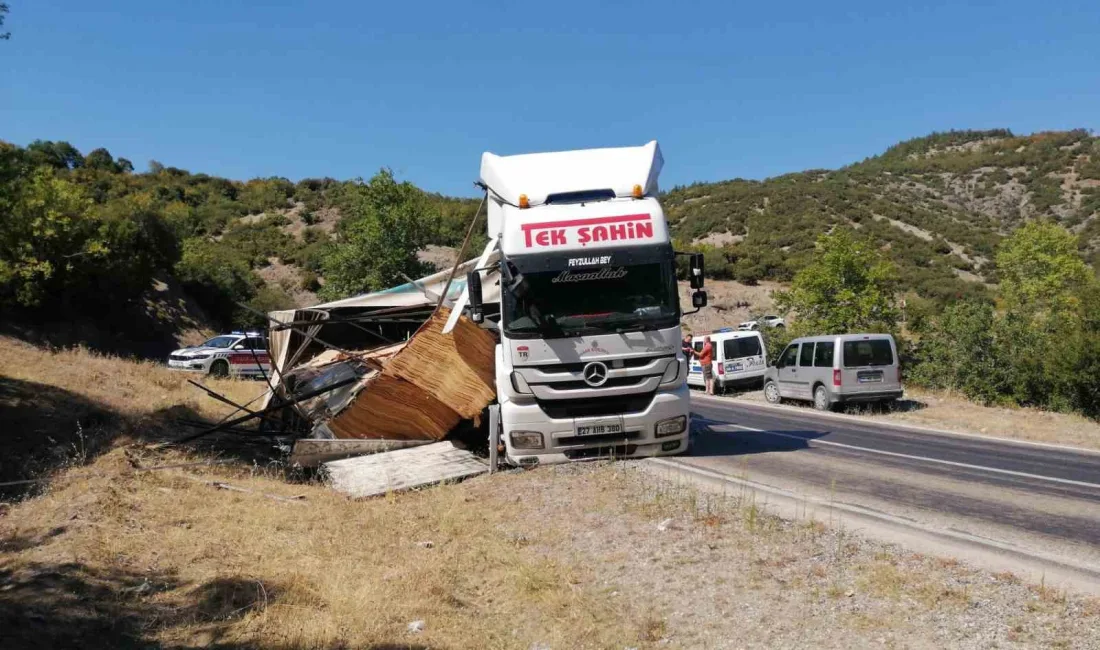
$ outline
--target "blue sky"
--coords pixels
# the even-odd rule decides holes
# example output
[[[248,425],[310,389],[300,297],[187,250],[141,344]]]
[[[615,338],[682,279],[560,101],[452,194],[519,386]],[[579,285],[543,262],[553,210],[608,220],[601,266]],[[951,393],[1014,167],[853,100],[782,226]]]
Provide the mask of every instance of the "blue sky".
[[[368,176],[384,165],[428,190],[472,196],[481,152],[511,153],[660,142],[666,158],[662,186],[737,177],[762,178],[800,169],[837,167],[880,152],[900,140],[946,129],[1008,127],[1018,132],[1100,126],[1100,9],[1092,1],[931,3],[855,2],[508,2],[384,2],[342,0],[305,2],[9,0],[11,41],[0,41],[0,138],[23,145],[37,138],[69,141],[85,152],[100,145],[144,168],[149,161],[240,179],[274,174],[291,178]]]

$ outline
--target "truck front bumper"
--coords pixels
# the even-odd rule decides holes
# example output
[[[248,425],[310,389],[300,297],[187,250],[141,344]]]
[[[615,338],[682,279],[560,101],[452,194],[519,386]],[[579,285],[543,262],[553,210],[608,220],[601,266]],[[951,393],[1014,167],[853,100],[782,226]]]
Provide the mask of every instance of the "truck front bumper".
[[[506,447],[506,462],[519,466],[526,466],[603,458],[636,458],[678,454],[687,450],[690,436],[690,394],[686,383],[675,390],[657,392],[646,410],[642,412],[609,416],[584,417],[552,419],[535,403],[526,404],[512,402],[502,403],[502,439]],[[516,449],[512,443],[511,432],[540,433],[544,446],[540,449]],[[676,434],[656,436],[657,423],[683,416],[684,429]],[[621,426],[618,432],[606,434],[581,434],[577,428],[615,425]]]

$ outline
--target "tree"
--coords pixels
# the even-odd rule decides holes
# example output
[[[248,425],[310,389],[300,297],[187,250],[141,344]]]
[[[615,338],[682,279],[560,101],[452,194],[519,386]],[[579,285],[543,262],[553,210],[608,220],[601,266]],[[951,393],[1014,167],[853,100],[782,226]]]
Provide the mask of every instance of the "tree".
[[[1064,318],[1080,313],[1082,292],[1093,280],[1093,274],[1078,253],[1078,238],[1065,228],[1050,222],[1030,222],[1019,228],[1001,244],[996,256],[998,275],[1001,281],[1000,293],[1007,310],[1032,316],[1046,315]]]
[[[337,242],[323,260],[325,284],[320,293],[324,299],[336,299],[359,293],[379,290],[405,282],[403,275],[416,278],[430,271],[430,267],[418,260],[416,252],[427,244],[436,229],[437,217],[427,196],[409,182],[397,183],[389,170],[383,169],[367,183],[358,182],[348,189],[341,209],[346,216],[338,225]]]
[[[26,147],[27,155],[34,166],[49,166],[59,169],[75,169],[83,166],[84,156],[70,143],[63,141],[54,142],[50,141],[36,140]]]
[[[55,172],[49,167],[39,167],[21,186],[10,214],[5,214],[0,222],[0,296],[25,307],[34,307],[66,286],[67,281],[80,276],[80,269],[91,258],[107,254],[107,248],[99,235],[96,222],[87,216],[91,203],[80,187],[55,176]]]
[[[0,27],[3,27],[6,18],[5,14],[7,14],[10,10],[8,5],[4,2],[0,2]],[[6,40],[10,39],[10,32],[0,32],[0,40]]]
[[[890,332],[896,329],[898,314],[895,303],[898,280],[895,266],[865,241],[858,238],[848,229],[838,228],[833,233],[819,236],[813,261],[796,275],[790,291],[776,292],[776,303],[782,309],[796,312],[798,317],[794,325],[798,334],[838,334],[852,332]]]
[[[90,169],[106,171],[117,171],[114,159],[108,150],[104,148],[97,148],[85,156],[84,162],[84,166]]]

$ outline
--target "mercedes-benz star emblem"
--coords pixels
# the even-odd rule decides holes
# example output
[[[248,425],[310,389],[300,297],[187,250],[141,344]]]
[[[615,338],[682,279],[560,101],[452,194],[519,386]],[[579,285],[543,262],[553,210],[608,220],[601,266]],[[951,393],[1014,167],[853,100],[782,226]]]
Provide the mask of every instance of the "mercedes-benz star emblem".
[[[591,386],[598,387],[606,383],[608,376],[608,370],[606,365],[601,362],[590,362],[584,368],[582,374],[586,383]]]

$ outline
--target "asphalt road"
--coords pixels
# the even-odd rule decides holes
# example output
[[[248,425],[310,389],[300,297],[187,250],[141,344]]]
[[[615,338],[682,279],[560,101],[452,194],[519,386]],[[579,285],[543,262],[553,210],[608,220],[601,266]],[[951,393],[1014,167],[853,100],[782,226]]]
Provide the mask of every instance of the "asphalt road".
[[[693,400],[693,446],[690,453],[673,461],[784,490],[895,516],[930,530],[952,531],[1029,552],[1066,559],[1080,565],[1100,568],[1100,454],[979,438],[917,431],[846,416],[823,417],[808,408],[775,409],[734,400],[694,395]]]

